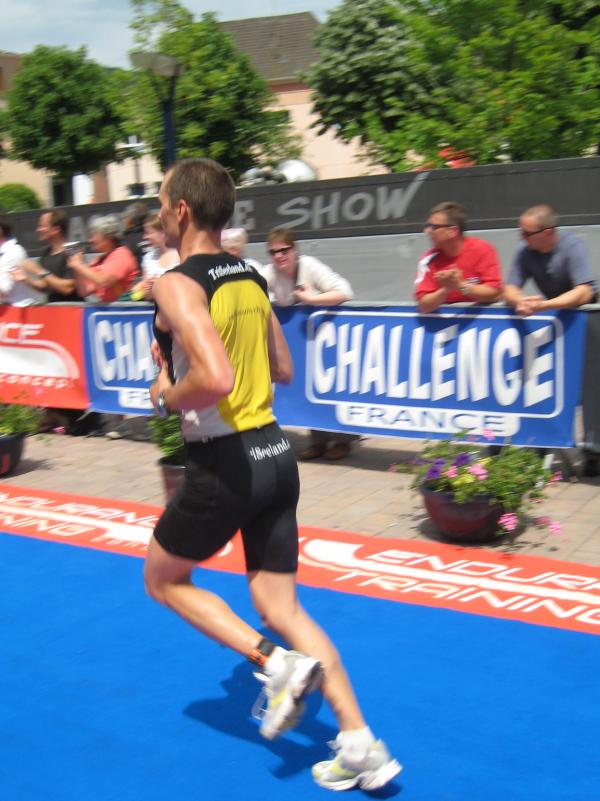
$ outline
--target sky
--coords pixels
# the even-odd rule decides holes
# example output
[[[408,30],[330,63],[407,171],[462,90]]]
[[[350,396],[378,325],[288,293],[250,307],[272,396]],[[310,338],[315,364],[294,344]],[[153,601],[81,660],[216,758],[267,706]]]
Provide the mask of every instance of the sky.
[[[128,0],[74,0],[13,0],[6,3],[2,13],[2,24],[0,28],[0,50],[24,54],[40,44],[51,46],[64,45],[73,50],[85,46],[90,57],[105,66],[130,67],[127,52],[132,48],[132,39],[129,25],[132,15]],[[194,14],[195,18],[208,11],[214,11],[220,21],[310,11],[321,21],[325,21],[328,12],[342,0],[251,0],[187,0],[180,0],[182,5]]]

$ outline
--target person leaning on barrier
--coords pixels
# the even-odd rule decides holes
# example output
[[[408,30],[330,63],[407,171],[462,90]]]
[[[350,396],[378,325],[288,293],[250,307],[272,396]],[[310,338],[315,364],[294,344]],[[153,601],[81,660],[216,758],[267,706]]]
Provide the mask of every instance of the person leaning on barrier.
[[[501,268],[496,250],[491,244],[478,238],[465,236],[467,217],[465,209],[456,202],[442,202],[431,209],[424,231],[429,236],[432,246],[420,259],[415,280],[415,296],[420,313],[428,313],[434,311],[444,304],[467,302],[491,304],[500,298],[502,285]]]
[[[297,303],[319,306],[331,306],[338,305],[353,298],[353,291],[349,282],[315,257],[300,255],[297,249],[293,232],[286,228],[274,228],[267,236],[268,251],[273,261],[261,271],[266,279],[271,300],[281,306],[289,306]],[[310,430],[311,445],[299,454],[301,459],[310,460],[324,456],[331,461],[347,457],[353,442],[361,438],[357,435],[314,430]]]
[[[75,285],[75,280],[73,272],[67,263],[68,257],[65,247],[68,228],[68,217],[62,209],[54,209],[40,214],[36,230],[39,240],[46,245],[45,249],[38,262],[31,260],[21,262],[16,280],[21,280],[36,290],[46,293],[46,303],[65,302],[75,302],[79,300]]]
[[[99,254],[88,266],[82,251],[78,252],[68,259],[68,265],[76,275],[76,288],[81,297],[95,296],[100,302],[113,302],[132,288],[138,271],[136,262],[130,250],[121,244],[120,225],[118,218],[112,214],[93,220],[90,226],[90,250]]]
[[[536,312],[554,309],[576,308],[581,305],[594,302],[597,294],[598,286],[592,271],[589,255],[585,244],[581,238],[569,231],[559,231],[557,215],[549,205],[538,205],[525,210],[519,219],[520,233],[523,240],[516,252],[504,288],[504,301],[522,316],[528,316]],[[533,280],[541,294],[523,295],[522,288],[529,279]]]
[[[44,297],[22,280],[20,265],[28,258],[25,250],[12,235],[12,226],[8,219],[0,216],[0,305],[10,305],[22,307],[42,303]]]
[[[587,248],[583,240],[572,232],[558,230],[558,217],[547,203],[529,208],[522,213],[519,220],[520,233],[523,241],[516,251],[504,288],[504,300],[520,315],[525,317],[535,313],[549,310],[572,309],[596,301],[598,286],[593,273]],[[600,453],[584,447],[582,472],[587,476],[600,476]],[[521,291],[527,280],[533,280],[540,294],[526,295]],[[584,431],[584,441],[588,443],[594,440],[594,436]]]

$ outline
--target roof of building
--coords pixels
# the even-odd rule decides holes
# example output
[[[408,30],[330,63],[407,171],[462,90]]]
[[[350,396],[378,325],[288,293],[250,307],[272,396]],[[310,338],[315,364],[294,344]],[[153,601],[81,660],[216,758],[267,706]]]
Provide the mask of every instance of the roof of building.
[[[220,22],[220,26],[233,37],[237,48],[248,56],[255,70],[268,82],[297,80],[299,72],[306,70],[318,59],[318,54],[312,43],[312,37],[319,24],[318,20],[309,12]]]

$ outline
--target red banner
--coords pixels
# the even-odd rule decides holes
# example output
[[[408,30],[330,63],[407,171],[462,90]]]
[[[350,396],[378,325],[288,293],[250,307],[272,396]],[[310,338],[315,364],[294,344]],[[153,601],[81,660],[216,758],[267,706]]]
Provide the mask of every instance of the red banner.
[[[299,582],[307,585],[394,601],[428,606],[600,635],[600,568],[554,560],[423,541],[403,541],[302,526],[300,533]],[[117,553],[143,557],[162,508],[128,502],[21,488],[3,482],[0,486],[0,531],[13,534]],[[228,545],[202,566],[237,573],[244,572],[244,555],[238,534]]]
[[[58,308],[38,306],[23,307],[0,306],[0,400],[38,406],[61,408],[86,409],[89,405],[85,373],[82,330],[83,309],[79,307],[62,307]]]

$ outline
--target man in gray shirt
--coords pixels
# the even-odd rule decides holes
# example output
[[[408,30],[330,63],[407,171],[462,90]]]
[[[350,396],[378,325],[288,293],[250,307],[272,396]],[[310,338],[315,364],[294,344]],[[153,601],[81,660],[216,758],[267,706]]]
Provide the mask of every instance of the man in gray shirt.
[[[504,287],[504,298],[506,303],[514,307],[516,312],[522,316],[527,316],[540,311],[575,308],[587,303],[595,302],[598,286],[593,274],[587,249],[582,239],[571,232],[558,232],[557,227],[557,216],[549,205],[540,205],[527,209],[519,219],[521,235],[524,241],[516,253]],[[600,453],[585,446],[583,452],[584,460],[582,470],[585,476],[600,476]],[[589,446],[594,442],[593,428],[584,414],[584,442]],[[531,278],[542,295],[524,295],[520,289]]]
[[[527,209],[521,216],[519,221],[521,235],[524,241],[515,254],[512,266],[505,282],[504,293],[505,302],[514,307],[518,314],[525,316],[544,310],[575,308],[587,303],[594,302],[598,287],[592,271],[587,249],[583,241],[572,232],[558,232],[557,227],[557,216],[549,205],[541,205]],[[528,279],[533,279],[541,295],[524,295],[521,289]]]

